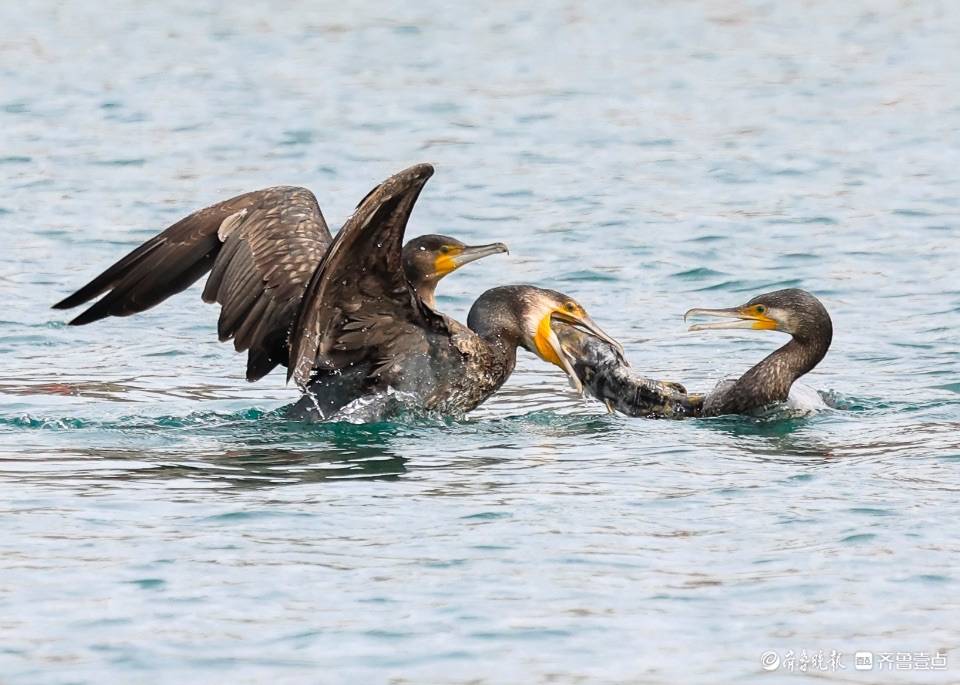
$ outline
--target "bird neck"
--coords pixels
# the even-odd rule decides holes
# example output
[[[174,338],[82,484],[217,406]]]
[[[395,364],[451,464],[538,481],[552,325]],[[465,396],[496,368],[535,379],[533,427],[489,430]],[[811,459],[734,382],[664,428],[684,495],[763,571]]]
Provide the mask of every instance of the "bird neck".
[[[491,319],[482,319],[478,321],[473,321],[470,327],[489,347],[497,359],[512,369],[515,364],[517,349],[520,343],[518,336],[512,334],[510,327],[501,325],[497,318]]]
[[[521,343],[521,337],[518,329],[508,311],[502,308],[488,305],[482,296],[474,305],[468,316],[468,326],[480,339],[484,341],[498,364],[511,371],[515,365],[516,361],[517,348]]]
[[[429,307],[435,311],[437,311],[435,295],[436,282],[430,281],[421,281],[418,283],[413,284],[418,297]]]
[[[733,393],[749,399],[752,407],[761,407],[772,403],[786,401],[793,382],[814,368],[824,358],[830,343],[830,336],[819,336],[805,339],[794,338],[750,369],[735,382]]]

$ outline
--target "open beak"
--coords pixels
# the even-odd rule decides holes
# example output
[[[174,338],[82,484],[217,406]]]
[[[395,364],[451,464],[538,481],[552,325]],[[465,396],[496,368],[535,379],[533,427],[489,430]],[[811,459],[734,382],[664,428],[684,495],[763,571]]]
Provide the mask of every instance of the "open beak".
[[[563,310],[556,310],[547,318],[563,322],[609,345],[615,352],[622,363],[626,364],[624,350],[621,344],[602,330],[587,314],[572,314]],[[582,383],[573,368],[572,362],[553,329],[548,324],[542,333],[555,358],[554,363],[558,363],[568,376],[571,387],[579,393],[583,392]]]
[[[469,263],[495,254],[508,253],[508,248],[503,242],[484,245],[472,246],[466,246],[459,252],[455,254],[444,254],[437,257],[435,264],[436,274],[441,277],[450,273]]]
[[[715,309],[695,308],[687,311],[684,315],[684,321],[693,316],[710,316],[736,320],[691,325],[688,330],[693,331],[724,329],[740,329],[773,330],[777,329],[777,322],[769,317],[744,307],[733,307],[735,308]]]

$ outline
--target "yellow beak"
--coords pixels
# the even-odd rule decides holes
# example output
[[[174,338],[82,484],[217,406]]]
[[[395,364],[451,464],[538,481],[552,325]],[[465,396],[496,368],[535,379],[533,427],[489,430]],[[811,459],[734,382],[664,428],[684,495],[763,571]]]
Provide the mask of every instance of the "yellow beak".
[[[693,316],[710,316],[736,319],[736,321],[696,324],[690,326],[688,330],[693,331],[725,329],[777,330],[778,322],[764,314],[758,313],[751,308],[740,307],[721,309],[712,309],[696,308],[688,310],[684,315],[684,321]]]
[[[444,276],[469,263],[491,255],[510,252],[504,242],[485,245],[473,246],[465,246],[461,248],[456,248],[445,254],[441,254],[436,257],[434,264],[435,273],[438,278]]]
[[[621,344],[602,330],[585,312],[572,313],[559,308],[552,311],[541,319],[534,337],[534,343],[538,354],[542,359],[563,369],[567,376],[571,387],[579,393],[583,392],[582,383],[573,368],[572,361],[562,346],[551,325],[553,319],[569,324],[598,339],[610,345],[620,357],[624,360],[624,351]]]

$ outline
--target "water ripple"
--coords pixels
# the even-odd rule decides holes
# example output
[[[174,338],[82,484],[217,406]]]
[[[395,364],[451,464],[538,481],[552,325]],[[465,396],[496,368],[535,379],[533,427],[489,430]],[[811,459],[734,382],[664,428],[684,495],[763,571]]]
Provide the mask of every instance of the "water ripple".
[[[852,679],[855,651],[928,652],[953,647],[960,625],[955,586],[960,452],[960,326],[956,66],[960,61],[960,6],[955,3],[627,3],[529,9],[513,3],[279,3],[110,3],[1,3],[3,72],[0,228],[8,238],[0,252],[0,481],[5,485],[0,540],[0,669],[6,682],[316,682],[481,683],[741,683],[757,678],[763,651],[843,651],[847,669],[824,680]],[[446,232],[472,242],[508,242],[510,257],[469,266],[440,285],[441,306],[462,321],[476,295],[494,284],[531,282],[568,291],[626,345],[635,370],[702,390],[752,365],[784,341],[775,333],[689,334],[680,317],[691,306],[732,306],[768,289],[803,286],[823,298],[836,325],[832,350],[807,380],[831,408],[814,414],[684,421],[628,420],[570,392],[561,372],[522,352],[513,378],[488,404],[456,420],[407,413],[388,423],[306,425],[284,417],[297,392],[278,374],[248,385],[239,356],[216,341],[216,308],[202,304],[196,287],[146,314],[77,328],[48,307],[131,248],[195,208],[256,188],[287,182],[313,188],[331,226],[339,226],[376,180],[421,159],[438,166],[412,217],[409,233]],[[889,682],[956,682],[956,653],[947,672],[889,672]]]

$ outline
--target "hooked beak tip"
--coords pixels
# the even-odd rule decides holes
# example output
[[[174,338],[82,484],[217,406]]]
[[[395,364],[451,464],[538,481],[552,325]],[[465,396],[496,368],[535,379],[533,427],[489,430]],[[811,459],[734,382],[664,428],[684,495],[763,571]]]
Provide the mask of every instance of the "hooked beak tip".
[[[507,246],[503,243],[494,243],[494,244],[474,246],[467,246],[457,255],[451,258],[455,268],[459,268],[469,263],[497,254],[508,253]]]
[[[732,310],[722,310],[702,308],[691,308],[684,313],[683,318],[685,324],[691,317],[698,316],[730,316]]]
[[[617,357],[619,362],[626,366],[630,366],[627,362],[623,345],[618,341],[601,329],[590,316],[574,317],[567,315],[562,312],[558,312],[553,315],[561,321],[606,344],[611,348]]]
[[[502,253],[509,253],[509,250],[506,244],[501,242],[498,242],[487,245],[478,246],[474,249],[481,251],[486,251],[491,254]]]

